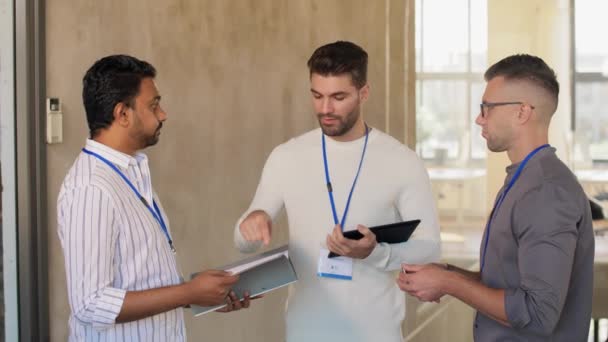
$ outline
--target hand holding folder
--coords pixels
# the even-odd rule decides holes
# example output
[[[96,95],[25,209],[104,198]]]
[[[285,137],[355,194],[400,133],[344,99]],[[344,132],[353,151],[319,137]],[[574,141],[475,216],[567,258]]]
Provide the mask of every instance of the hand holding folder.
[[[243,299],[246,291],[253,297],[263,294],[282,287],[297,281],[297,276],[288,255],[288,245],[284,246],[220,268],[223,270],[238,275],[238,281],[232,285],[231,289],[239,300]],[[227,305],[224,303],[218,305],[206,306],[193,305],[192,309],[196,317],[197,316],[223,308]],[[197,274],[192,275],[194,278]]]
[[[193,298],[190,302],[196,305],[214,305],[225,304],[226,297],[229,293],[231,288],[237,283],[239,276],[220,270],[209,270],[198,273],[192,277],[191,281],[186,284],[188,287],[188,292]]]

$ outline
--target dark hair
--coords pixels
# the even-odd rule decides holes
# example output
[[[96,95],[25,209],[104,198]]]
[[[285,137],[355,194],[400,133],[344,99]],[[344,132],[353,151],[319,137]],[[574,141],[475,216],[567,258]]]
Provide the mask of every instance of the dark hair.
[[[345,41],[338,41],[317,48],[307,62],[311,75],[314,73],[325,76],[332,75],[350,74],[353,84],[358,88],[363,87],[367,82],[367,74],[368,56],[367,52],[357,45],[351,42]]]
[[[140,85],[143,78],[156,76],[156,70],[151,64],[133,57],[125,55],[111,55],[96,61],[88,70],[83,78],[83,91],[82,96],[91,138],[95,137],[101,129],[109,127],[114,120],[113,111],[117,103],[124,103],[131,108],[134,104],[133,100],[139,92]]]
[[[519,80],[528,81],[542,88],[552,95],[557,105],[559,90],[559,84],[555,72],[541,58],[526,54],[516,54],[503,59],[491,66],[485,73],[484,78],[488,81],[498,76],[502,76],[508,80]]]

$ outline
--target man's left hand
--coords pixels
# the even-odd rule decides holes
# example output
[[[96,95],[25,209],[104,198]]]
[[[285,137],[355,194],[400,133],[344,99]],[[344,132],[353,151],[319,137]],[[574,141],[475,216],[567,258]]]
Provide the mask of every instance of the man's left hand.
[[[377,244],[376,237],[374,233],[368,228],[362,225],[358,225],[357,229],[363,236],[363,238],[359,240],[353,240],[344,237],[340,226],[336,225],[331,234],[327,236],[326,242],[329,250],[339,255],[357,259],[363,259],[369,256]]]
[[[263,297],[261,296],[250,297],[249,293],[247,292],[244,293],[244,298],[240,302],[234,291],[230,291],[226,299],[226,306],[221,309],[217,310],[217,312],[227,313],[228,312],[237,311],[243,309],[249,308],[251,300],[253,300]]]

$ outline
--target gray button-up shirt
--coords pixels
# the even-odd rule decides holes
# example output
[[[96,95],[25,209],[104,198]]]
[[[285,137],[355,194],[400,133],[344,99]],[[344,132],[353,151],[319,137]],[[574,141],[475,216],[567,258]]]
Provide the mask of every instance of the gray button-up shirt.
[[[491,224],[482,277],[482,282],[492,288],[505,289],[505,309],[511,328],[507,327],[478,312],[474,325],[475,341],[586,341],[590,325],[593,283],[594,239],[589,202],[575,176],[557,157],[553,148],[545,148],[537,153],[528,163],[496,212]],[[499,194],[503,192],[519,165],[515,164],[508,167],[505,183]],[[482,254],[488,229],[486,229],[482,242]]]

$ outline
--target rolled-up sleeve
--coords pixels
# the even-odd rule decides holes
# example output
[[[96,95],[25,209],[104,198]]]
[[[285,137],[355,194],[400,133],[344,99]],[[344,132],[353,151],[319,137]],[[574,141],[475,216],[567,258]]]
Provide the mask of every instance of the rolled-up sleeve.
[[[513,213],[514,233],[519,246],[518,253],[518,264],[520,275],[520,287],[505,289],[505,308],[509,323],[514,329],[542,335],[550,335],[558,323],[568,290],[578,234],[577,223],[581,218],[581,210],[566,190],[547,181],[541,186],[530,191],[515,205]]]
[[[58,201],[58,232],[64,253],[67,281],[68,297],[71,309],[76,319],[97,329],[102,330],[113,325],[121,309],[127,290],[112,287],[114,280],[114,258],[119,231],[116,212],[113,204],[100,188],[92,186],[84,186],[62,194]]]

